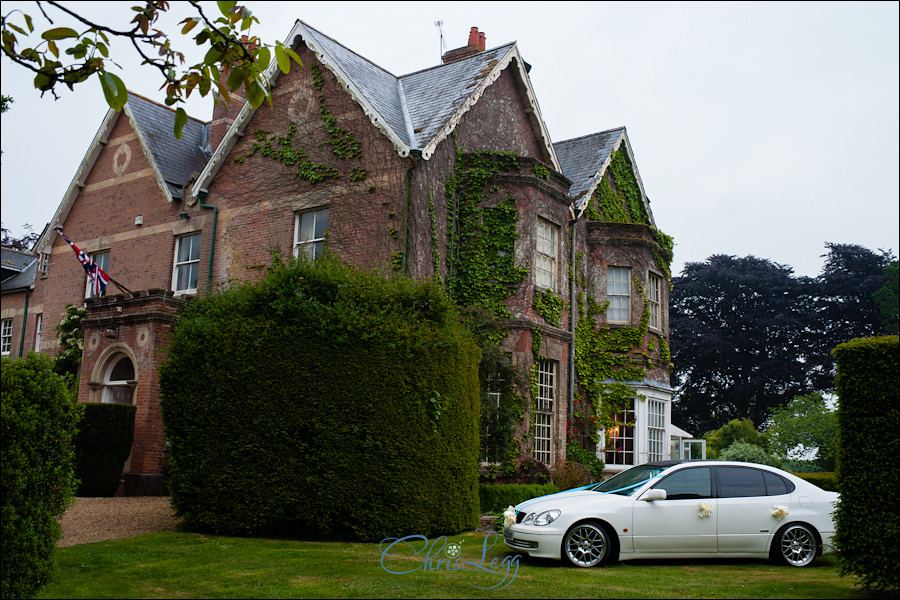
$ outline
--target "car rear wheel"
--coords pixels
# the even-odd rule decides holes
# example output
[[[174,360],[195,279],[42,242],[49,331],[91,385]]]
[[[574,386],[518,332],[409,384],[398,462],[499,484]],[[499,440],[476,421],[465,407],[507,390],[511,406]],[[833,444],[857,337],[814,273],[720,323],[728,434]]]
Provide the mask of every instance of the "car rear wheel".
[[[572,527],[566,534],[563,541],[563,556],[573,565],[586,568],[604,564],[608,561],[612,553],[612,543],[609,535],[603,527],[594,523],[579,523]]]
[[[785,564],[797,567],[805,567],[813,563],[817,555],[818,540],[815,532],[806,524],[794,523],[781,530],[776,538],[776,550],[778,559]]]

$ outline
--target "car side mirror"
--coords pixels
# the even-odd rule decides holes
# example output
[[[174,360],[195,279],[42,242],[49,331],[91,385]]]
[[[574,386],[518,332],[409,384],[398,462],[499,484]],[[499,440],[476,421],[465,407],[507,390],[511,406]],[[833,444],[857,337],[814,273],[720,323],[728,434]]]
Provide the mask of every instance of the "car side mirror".
[[[648,491],[642,495],[641,500],[646,501],[665,500],[667,497],[667,492],[663,489],[655,488]]]

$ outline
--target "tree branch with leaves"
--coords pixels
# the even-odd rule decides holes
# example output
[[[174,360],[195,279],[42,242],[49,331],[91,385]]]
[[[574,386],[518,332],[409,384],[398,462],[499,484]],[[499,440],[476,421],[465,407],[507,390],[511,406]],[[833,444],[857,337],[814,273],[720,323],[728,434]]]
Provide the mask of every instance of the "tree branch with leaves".
[[[151,0],[131,7],[135,14],[127,29],[116,28],[88,19],[59,2],[35,2],[49,27],[40,31],[31,15],[15,9],[0,17],[0,49],[12,62],[35,73],[34,86],[43,93],[49,92],[57,99],[57,86],[63,85],[71,89],[96,75],[110,108],[121,111],[127,100],[127,89],[123,80],[108,69],[120,66],[111,58],[110,39],[127,39],[143,63],[159,71],[168,106],[176,106],[175,137],[180,138],[188,115],[180,105],[195,91],[203,97],[212,92],[217,102],[231,103],[231,95],[243,86],[247,101],[255,108],[271,98],[265,74],[274,57],[282,73],[289,73],[292,63],[302,64],[298,55],[284,43],[266,44],[250,32],[252,25],[259,22],[247,7],[233,2],[216,2],[220,15],[214,18],[207,15],[198,0],[186,2],[195,14],[179,22],[183,37],[197,31],[191,39],[198,46],[206,49],[203,59],[185,68],[185,54],[177,49],[170,36],[157,27],[161,16],[170,10],[170,2]],[[75,20],[83,29],[55,25],[48,11],[50,7]],[[39,35],[38,44],[30,45],[33,34]]]

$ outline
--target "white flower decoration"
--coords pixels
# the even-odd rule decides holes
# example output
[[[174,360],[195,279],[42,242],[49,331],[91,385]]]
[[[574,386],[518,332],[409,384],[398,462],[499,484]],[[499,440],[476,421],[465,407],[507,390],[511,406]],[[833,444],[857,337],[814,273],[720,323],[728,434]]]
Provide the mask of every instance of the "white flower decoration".
[[[773,511],[772,514],[776,519],[781,520],[789,514],[789,510],[787,506],[775,505],[771,507]]]
[[[712,515],[713,509],[712,504],[708,502],[698,502],[699,514],[700,518],[706,518]]]
[[[516,520],[516,514],[514,508],[510,505],[504,513],[504,527],[510,527],[515,524]]]

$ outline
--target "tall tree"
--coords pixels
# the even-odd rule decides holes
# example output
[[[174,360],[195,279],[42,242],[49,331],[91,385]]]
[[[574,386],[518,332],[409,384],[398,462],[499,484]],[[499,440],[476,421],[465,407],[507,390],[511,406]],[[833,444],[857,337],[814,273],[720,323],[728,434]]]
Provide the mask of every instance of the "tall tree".
[[[802,335],[806,326],[807,294],[812,282],[809,278],[793,278],[792,268],[755,257],[738,258],[726,255],[713,255],[703,263],[687,263],[681,277],[675,278],[670,310],[671,344],[675,380],[680,386],[673,404],[673,420],[698,432],[705,432],[722,426],[733,419],[748,418],[755,423],[762,423],[767,419],[770,407],[782,405],[795,396],[812,391],[812,383],[807,377]]]
[[[896,259],[884,268],[885,284],[873,296],[880,310],[882,317],[882,333],[897,335],[900,331],[900,275],[900,268]]]
[[[23,229],[27,232],[21,238],[13,237],[10,230],[4,227],[0,223],[0,244],[4,247],[10,248],[24,252],[28,252],[37,240],[40,235],[32,231],[32,226],[28,224],[23,225]]]
[[[129,24],[99,23],[86,18],[67,3],[49,1],[36,3],[49,26],[37,28],[31,15],[15,10],[0,16],[0,49],[14,64],[34,72],[34,87],[56,97],[57,85],[63,85],[71,89],[96,75],[110,107],[120,111],[127,101],[127,89],[122,79],[108,69],[116,63],[110,56],[110,38],[126,39],[146,65],[159,71],[168,106],[181,104],[195,89],[202,97],[213,91],[217,101],[230,102],[230,94],[243,86],[249,103],[255,108],[271,97],[263,75],[273,57],[283,72],[289,72],[292,60],[300,65],[300,59],[294,51],[280,42],[269,46],[248,32],[257,21],[248,8],[233,1],[216,2],[220,16],[208,16],[200,2],[192,0],[178,5],[189,5],[193,14],[180,22],[182,36],[194,31],[192,42],[207,51],[201,61],[184,68],[185,56],[158,25],[159,17],[170,9],[169,1],[148,0],[131,7],[135,15]],[[175,134],[179,139],[188,114],[179,105],[176,110]],[[58,26],[53,19],[68,18],[73,26]],[[59,12],[50,14],[49,7]]]
[[[816,450],[815,459],[804,458],[806,460],[814,460],[822,471],[834,471],[835,465],[837,426],[837,415],[828,408],[821,392],[796,397],[784,406],[775,409],[766,429],[770,449],[778,458],[795,460],[802,459],[811,451]]]

